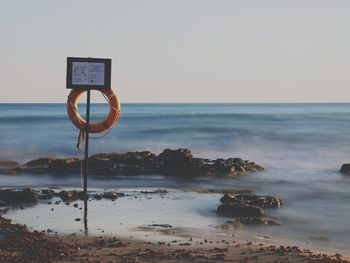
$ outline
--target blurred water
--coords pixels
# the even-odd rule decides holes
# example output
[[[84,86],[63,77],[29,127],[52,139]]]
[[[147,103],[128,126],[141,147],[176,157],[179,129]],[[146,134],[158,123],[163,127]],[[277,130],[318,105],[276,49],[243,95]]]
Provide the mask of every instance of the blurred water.
[[[285,199],[286,205],[280,209],[269,213],[282,219],[283,225],[279,227],[249,228],[255,233],[275,235],[325,246],[346,248],[350,242],[350,225],[348,221],[350,214],[350,178],[338,173],[341,163],[350,162],[350,104],[123,104],[121,120],[109,135],[101,139],[91,141],[91,154],[99,152],[146,150],[158,153],[165,148],[189,147],[196,156],[216,158],[221,157],[241,157],[258,162],[267,168],[266,172],[250,174],[237,180],[222,178],[200,178],[189,180],[181,180],[159,176],[125,177],[106,179],[91,178],[89,182],[91,186],[99,188],[168,187],[173,188],[208,187],[212,188],[233,187],[253,188],[257,193],[277,195]],[[75,148],[78,132],[66,116],[65,104],[0,104],[0,159],[13,159],[23,162],[41,156],[80,156]],[[55,178],[48,175],[40,176],[21,176],[15,177],[2,175],[0,179],[0,186],[38,186],[80,187],[80,177],[64,178]],[[94,120],[101,119],[109,109],[105,105],[93,104],[92,115]],[[212,202],[214,212],[218,203]],[[80,110],[84,112],[84,104]]]

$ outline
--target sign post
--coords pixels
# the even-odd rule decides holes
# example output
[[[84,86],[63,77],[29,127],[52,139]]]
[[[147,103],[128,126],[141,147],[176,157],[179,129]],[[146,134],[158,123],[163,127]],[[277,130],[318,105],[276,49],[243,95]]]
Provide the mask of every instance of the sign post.
[[[90,88],[87,92],[86,113],[85,137],[85,155],[84,162],[83,177],[84,201],[84,230],[86,231],[88,230],[87,223],[87,204],[88,200],[87,187],[87,182],[88,166],[89,146],[89,135],[90,115],[90,98],[91,92]]]
[[[83,170],[83,179],[84,201],[84,228],[87,233],[88,228],[87,221],[87,205],[88,201],[87,186],[88,169],[89,147],[90,119],[90,108],[91,90],[101,90],[111,89],[111,59],[89,58],[67,57],[67,74],[66,85],[67,89],[79,89],[87,92],[85,127],[77,127],[85,133],[85,152]],[[73,106],[74,111],[78,110]],[[68,103],[70,102],[68,97]]]

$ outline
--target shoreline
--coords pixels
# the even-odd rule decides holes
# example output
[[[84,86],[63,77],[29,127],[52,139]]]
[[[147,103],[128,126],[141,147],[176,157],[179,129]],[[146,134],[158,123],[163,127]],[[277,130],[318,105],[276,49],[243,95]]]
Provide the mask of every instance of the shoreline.
[[[167,242],[160,241],[154,242],[114,237],[106,235],[95,236],[75,234],[65,235],[51,235],[28,230],[27,226],[15,224],[0,215],[0,244],[6,244],[0,252],[0,260],[5,262],[19,260],[28,261],[40,258],[46,262],[155,262],[212,262],[257,262],[286,262],[299,260],[306,262],[350,262],[348,256],[342,256],[338,254],[331,255],[299,248],[295,246],[277,246],[269,244],[263,241],[259,242],[245,241],[234,236],[217,239],[203,239],[193,238],[177,239]]]
[[[67,247],[74,257],[81,258],[81,262],[87,262],[86,254],[90,255],[88,251],[94,251],[97,260],[114,260],[118,262],[139,258],[140,250],[150,252],[143,256],[145,261],[152,260],[152,256],[159,256],[158,260],[166,260],[158,262],[173,262],[170,256],[177,252],[180,256],[179,262],[192,262],[197,259],[201,262],[221,262],[225,259],[240,262],[248,260],[263,262],[295,260],[316,260],[316,262],[350,262],[350,255],[331,249],[318,249],[312,246],[305,246],[300,242],[296,242],[271,236],[267,238],[250,235],[248,229],[228,231],[218,231],[200,226],[194,228],[182,227],[154,224],[156,227],[138,224],[138,229],[131,230],[125,226],[126,231],[119,234],[110,234],[102,224],[99,233],[93,231],[86,235],[82,232],[73,231],[66,234],[59,231],[49,229],[40,233],[36,227],[31,228],[25,227],[26,231],[21,231],[17,239],[27,238],[27,235],[38,234],[43,238]],[[137,192],[144,197],[140,205],[147,206],[146,201],[161,199],[165,197],[169,199],[179,198],[171,195],[171,191],[164,189],[152,190],[143,188]],[[217,196],[220,191],[211,189],[182,189],[180,193],[189,193],[201,196]],[[69,202],[69,206],[65,202],[55,205],[53,199],[50,205],[45,204],[44,211],[48,211],[51,207],[55,209],[79,209],[75,205],[76,201]],[[135,200],[135,196],[123,193],[119,193],[125,196],[117,197],[116,202],[107,199],[105,203],[112,205],[114,203],[119,205],[130,198]],[[10,209],[8,214],[14,211],[25,211],[31,207],[17,207],[16,210]],[[64,220],[69,219],[74,222],[74,216],[66,217],[62,214],[58,214]],[[67,254],[60,262],[71,262]],[[93,199],[89,206],[103,202]],[[114,250],[114,242],[120,243],[117,247],[117,254]],[[150,223],[148,218],[140,220],[145,224]],[[76,247],[87,242],[82,250]],[[20,252],[20,247],[12,247],[14,251]],[[7,254],[2,250],[0,257]],[[80,229],[83,221],[79,221]],[[240,190],[234,189],[235,194]],[[1,231],[7,228],[0,227]],[[7,218],[6,213],[2,218]],[[20,222],[26,224],[26,220]],[[341,259],[338,253],[342,254]],[[34,215],[32,211],[28,213]],[[160,219],[163,223],[167,222]],[[2,235],[0,231],[0,240]]]

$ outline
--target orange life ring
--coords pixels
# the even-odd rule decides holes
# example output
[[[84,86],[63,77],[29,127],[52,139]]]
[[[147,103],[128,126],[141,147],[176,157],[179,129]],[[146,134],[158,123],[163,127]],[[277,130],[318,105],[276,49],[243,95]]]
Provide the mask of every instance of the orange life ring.
[[[90,123],[89,128],[89,132],[93,133],[97,133],[105,131],[113,127],[118,120],[120,116],[120,104],[117,96],[112,89],[104,89],[100,91],[105,95],[108,100],[110,108],[108,114],[106,118],[100,122],[96,123]],[[70,119],[75,126],[82,131],[86,130],[85,129],[86,123],[85,119],[83,119],[79,113],[77,105],[80,97],[85,91],[84,89],[72,89],[68,97],[67,104],[67,111]]]

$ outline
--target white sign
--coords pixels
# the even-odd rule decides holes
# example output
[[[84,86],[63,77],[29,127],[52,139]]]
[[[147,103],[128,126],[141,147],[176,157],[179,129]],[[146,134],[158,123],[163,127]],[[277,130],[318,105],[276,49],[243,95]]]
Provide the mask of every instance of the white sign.
[[[92,62],[90,63],[89,64],[89,85],[104,85],[105,69],[105,65],[104,63]]]
[[[72,65],[72,84],[75,85],[104,85],[105,83],[105,65],[104,63],[92,62],[73,62]]]

